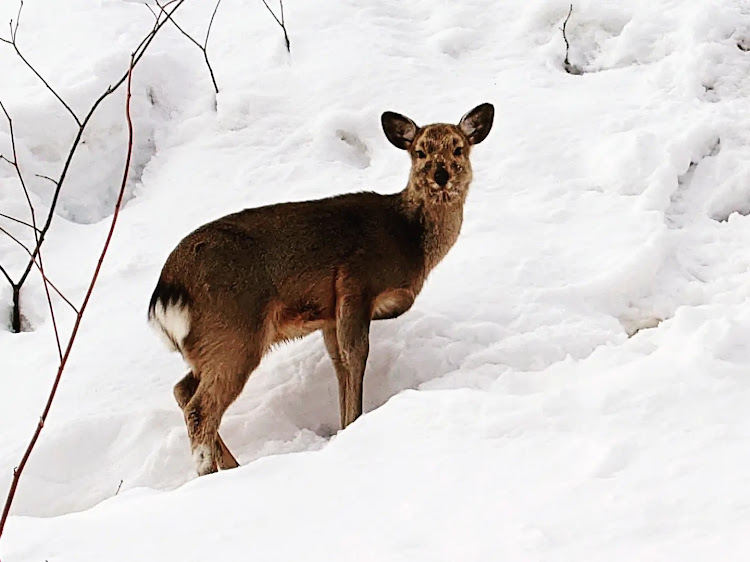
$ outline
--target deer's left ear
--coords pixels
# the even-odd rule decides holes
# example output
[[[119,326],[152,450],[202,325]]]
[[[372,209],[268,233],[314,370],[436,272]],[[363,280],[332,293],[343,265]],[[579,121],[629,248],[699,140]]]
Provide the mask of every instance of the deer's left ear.
[[[464,115],[460,121],[458,126],[464,133],[472,145],[480,143],[486,138],[492,127],[494,116],[494,106],[489,103],[485,103],[476,107]]]

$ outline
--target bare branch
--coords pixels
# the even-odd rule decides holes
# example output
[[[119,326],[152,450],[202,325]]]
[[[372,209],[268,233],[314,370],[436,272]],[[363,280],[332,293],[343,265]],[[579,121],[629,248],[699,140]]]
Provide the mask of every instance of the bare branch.
[[[561,29],[566,46],[565,58],[563,64],[563,66],[566,72],[573,75],[583,75],[583,70],[579,67],[570,63],[569,58],[569,53],[570,45],[566,33],[566,27],[569,20],[571,16],[573,9],[573,4],[570,4],[570,8],[566,18]]]
[[[216,4],[213,11],[212,15],[209,21],[203,46],[206,51],[209,40],[211,29],[217,12],[220,4],[222,0],[217,0]]]
[[[2,42],[9,44],[13,47],[17,55],[23,62],[37,77],[45,86],[58,100],[70,114],[79,126],[82,124],[78,117],[68,104],[64,101],[56,91],[24,56],[21,52],[17,44],[17,34],[20,21],[21,12],[23,7],[23,1],[21,0],[14,28],[13,23],[11,19],[11,40],[2,39]]]
[[[33,228],[35,237],[38,263],[34,262],[40,272],[42,279],[54,332],[59,358],[62,359],[62,351],[59,333],[53,304],[49,288],[49,282],[44,271],[41,249],[39,246],[39,231],[36,226],[35,212],[18,163],[16,153],[14,136],[10,117],[8,117],[11,131],[11,139],[15,162],[15,168],[23,189],[31,212],[32,220],[31,228]],[[20,308],[20,283],[14,287],[14,300],[13,304],[14,308]],[[3,232],[17,243],[34,259],[27,247],[16,238],[4,229],[0,228]],[[14,312],[13,316],[19,319],[19,323],[16,327],[20,332],[20,310]],[[55,288],[65,301],[72,305],[62,294],[62,293]]]
[[[126,116],[128,127],[128,143],[126,160],[122,180],[109,231],[87,291],[74,325],[44,409],[33,435],[18,466],[14,471],[10,487],[0,520],[0,536],[1,538],[13,502],[20,478],[40,435],[53,402],[74,343],[86,308],[97,280],[114,231],[122,202],[130,166],[133,144],[133,130],[130,109],[132,74],[136,61],[136,53],[132,52],[127,75]]]
[[[48,285],[53,288],[53,289],[62,300],[71,308],[74,313],[78,314],[79,312],[78,308],[48,279],[45,275],[45,279]],[[44,275],[42,270],[40,266],[40,272]]]
[[[35,261],[34,263],[42,276],[43,280],[58,294],[65,303],[69,305],[74,312],[78,313],[78,310],[74,304],[58,289],[46,275],[43,270],[43,267]],[[17,238],[2,227],[0,227],[0,231],[7,236],[23,249],[30,257],[32,254],[31,250]],[[8,279],[11,285],[17,285],[15,282],[14,284],[8,275]]]
[[[84,132],[92,117],[102,102],[119,88],[130,77],[130,68],[114,85],[110,85],[94,102],[82,122],[77,119],[79,126],[76,136],[72,144],[59,177],[56,181],[48,178],[56,184],[45,222],[41,229],[36,228],[36,223],[34,209],[19,166],[16,151],[12,120],[4,105],[0,101],[0,106],[8,121],[11,134],[11,140],[13,151],[13,161],[0,156],[4,160],[14,166],[25,194],[31,212],[36,242],[36,246],[30,254],[30,258],[18,282],[13,285],[13,318],[12,327],[15,332],[20,331],[20,297],[21,289],[33,268],[42,269],[41,254],[41,248],[52,222],[59,197],[65,179],[75,153],[81,141]],[[150,32],[140,42],[133,53],[133,66],[137,65],[158,32],[172,15],[182,4],[185,0],[170,0],[164,7],[174,4],[173,8],[166,13],[166,19],[158,18]],[[11,21],[11,41],[4,41],[11,43],[19,56],[24,60],[15,42],[22,7],[21,3],[15,29]],[[42,270],[42,277],[46,285],[48,281]],[[40,76],[43,82],[49,87],[45,80]]]
[[[57,328],[57,320],[55,316],[55,309],[50,296],[47,277],[44,273],[44,266],[42,262],[42,254],[39,245],[39,237],[41,233],[36,225],[36,215],[33,204],[18,162],[18,153],[16,149],[16,136],[13,127],[13,120],[1,100],[0,107],[5,115],[10,133],[10,142],[13,153],[13,162],[3,157],[6,162],[11,163],[14,168],[29,207],[29,212],[31,216],[31,227],[34,231],[34,237],[39,258],[38,265],[32,255],[31,259],[41,274],[50,314],[59,356],[62,357],[62,348],[60,344],[60,334]],[[17,333],[21,331],[21,290],[23,279],[13,285],[12,329]],[[23,5],[22,1],[18,11],[18,17],[15,28],[12,32],[14,41],[17,33]],[[29,250],[17,239],[8,232],[3,230],[10,238],[14,240],[30,255]]]
[[[48,307],[52,322],[59,356],[62,357],[62,351],[54,307],[50,294],[47,277],[44,272],[41,249],[39,245],[41,232],[37,229],[35,210],[20,167],[17,153],[13,121],[4,105],[0,102],[0,107],[5,116],[8,123],[13,157],[13,165],[22,188],[29,208],[31,219],[31,228],[33,229],[38,257],[38,265],[31,254],[31,259],[40,271],[47,300]],[[23,283],[23,279],[13,286],[13,310],[12,314],[13,322],[12,328],[17,332],[21,332],[20,295],[20,290]],[[20,18],[20,12],[23,5],[21,2],[16,28],[13,32],[14,40]],[[11,238],[15,240],[28,252],[27,248],[11,235],[5,231]]]
[[[30,249],[21,241],[18,238],[2,227],[0,225],[0,232],[4,234],[8,237],[18,245],[30,256],[32,253]]]
[[[566,27],[569,20],[571,16],[573,9],[573,4],[570,4],[570,8],[566,18],[561,29],[566,46],[566,51],[565,62],[568,63],[569,42],[567,38],[566,31]]]
[[[58,199],[74,155],[81,141],[84,132],[88,124],[101,103],[121,86],[127,79],[130,73],[125,73],[114,85],[110,85],[95,101],[84,118],[73,142],[57,182],[57,186],[53,195],[45,222],[40,231],[38,247],[42,244],[51,225]],[[135,68],[158,32],[169,19],[165,17],[164,21],[157,19],[152,29],[144,38],[135,49],[134,66]],[[23,285],[33,266],[33,258],[27,265],[18,284]],[[186,0],[172,0],[165,5],[176,4],[166,15],[171,16]],[[36,257],[37,249],[32,257]]]
[[[64,351],[60,348],[60,363],[41,416],[19,464],[13,471],[13,475],[6,500],[0,518],[0,539],[3,533],[19,483],[25,467],[40,436],[58,389],[86,309],[101,271],[103,262],[110,246],[121,208],[131,164],[133,148],[133,125],[130,113],[132,77],[135,67],[153,40],[156,34],[177,9],[181,6],[184,0],[170,0],[163,7],[174,5],[170,12],[165,12],[167,17],[163,20],[158,16],[153,28],[132,53],[127,71],[114,85],[110,85],[100,97],[96,99],[83,120],[79,122],[79,129],[68,155],[58,180],[47,179],[57,184],[45,223],[41,230],[37,229],[29,196],[18,163],[13,141],[14,161],[4,158],[15,167],[32,210],[32,225],[26,225],[34,228],[36,243],[33,253],[17,239],[0,227],[0,229],[21,245],[30,254],[30,260],[19,282],[14,284],[10,276],[1,265],[0,270],[13,287],[14,303],[18,301],[21,286],[35,264],[40,272],[47,288],[48,281],[44,272],[41,253],[41,248],[44,238],[50,227],[59,195],[73,156],[80,142],[85,129],[96,110],[105,98],[113,93],[122,83],[127,83],[126,92],[125,114],[128,127],[128,137],[127,152],[122,179],[109,230],[80,309],[76,311],[76,319]],[[21,12],[19,7],[19,17],[14,28],[11,22],[11,42],[3,39],[3,43],[12,43],[20,57],[15,41]],[[20,324],[20,309],[15,305],[13,312],[13,322]],[[57,336],[56,321],[52,310],[53,325]],[[3,109],[12,129],[12,123],[3,105]],[[47,297],[51,308],[51,297],[47,289]],[[49,283],[62,296],[53,285]],[[65,300],[75,309],[71,303]]]
[[[261,0],[274,19],[281,28],[283,32],[286,46],[288,53],[291,53],[290,48],[290,42],[285,24],[284,15],[283,0],[279,0],[280,8],[281,19],[276,16],[275,12],[271,9],[266,0]]]
[[[220,92],[216,81],[214,72],[209,60],[207,52],[207,47],[211,29],[214,19],[219,7],[221,0],[218,0],[216,4],[207,28],[205,39],[202,45],[188,33],[168,14],[167,17],[178,30],[192,43],[201,50],[211,78],[216,95]],[[156,3],[159,7],[162,13],[166,14],[165,5],[164,6],[157,0]],[[151,7],[146,4],[146,6],[152,13],[155,17],[159,18]]]
[[[19,165],[15,139],[13,121],[1,100],[0,101],[0,108],[4,114],[8,123],[11,142],[11,146],[13,157],[13,162],[10,162],[7,158],[0,156],[2,159],[14,166],[18,178],[22,187],[30,212],[33,227],[35,231],[35,238],[37,233],[35,211],[22,173]],[[20,16],[20,8],[19,10],[19,18]]]
[[[21,13],[23,8],[23,0],[20,0],[19,4],[19,8],[17,14],[15,27],[14,28],[12,19],[10,23],[11,29],[11,35],[12,41],[16,41],[15,40],[18,28],[20,24]]]
[[[279,26],[282,26],[282,23],[267,3],[266,0],[262,0],[263,3],[272,16]]]
[[[49,288],[48,280],[44,272],[44,268],[42,260],[42,255],[39,251],[38,258],[39,262],[37,266],[40,272],[42,279],[51,319],[59,358],[62,362],[62,349],[59,330],[57,324],[55,312]]]
[[[15,288],[15,284],[5,269],[1,264],[0,266],[0,272],[2,272],[5,277],[10,285]]]
[[[35,229],[38,233],[40,231],[37,229],[32,225],[24,221],[3,213],[0,213],[0,217],[23,225],[29,228]]]
[[[57,185],[57,181],[52,178],[42,174],[35,174],[35,176],[41,178],[41,179],[45,179],[51,182],[56,185]]]
[[[41,266],[38,266],[39,270],[46,282],[67,305],[71,308],[74,313],[78,314],[79,312],[78,308],[55,286],[50,279],[46,277]]]
[[[203,46],[198,42],[189,34],[172,18],[168,16],[167,19],[190,41],[200,49],[202,50]],[[157,15],[150,6],[146,4],[146,6],[152,13],[155,17],[159,18],[163,14],[167,14],[165,9],[157,0],[156,4],[160,9],[160,13],[161,14]]]

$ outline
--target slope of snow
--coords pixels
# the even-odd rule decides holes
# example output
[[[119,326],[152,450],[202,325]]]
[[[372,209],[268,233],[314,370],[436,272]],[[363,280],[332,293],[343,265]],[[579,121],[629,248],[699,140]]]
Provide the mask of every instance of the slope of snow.
[[[23,479],[0,549],[3,562],[255,558],[263,560],[588,560],[746,560],[750,554],[750,472],[750,382],[750,218],[750,51],[750,7],[733,0],[581,1],[567,24],[571,61],[586,72],[574,77],[561,70],[565,47],[560,29],[570,4],[560,1],[469,0],[462,2],[371,0],[330,3],[284,2],[293,53],[287,55],[280,30],[260,2],[223,0],[208,47],[221,92],[215,97],[200,51],[167,26],[135,72],[133,99],[136,143],[126,206],[53,409]],[[266,357],[224,419],[222,434],[243,467],[195,480],[183,420],[170,391],[186,368],[146,327],[144,310],[163,261],[180,238],[204,222],[245,207],[367,189],[387,193],[404,187],[409,160],[386,141],[378,122],[382,110],[400,111],[420,123],[452,121],[485,100],[496,105],[495,129],[472,154],[475,177],[459,242],[431,276],[412,310],[401,318],[373,325],[365,391],[365,416],[339,434],[335,376],[318,335],[283,346]],[[21,47],[79,115],[125,68],[130,51],[151,26],[150,12],[136,2],[69,0],[64,7],[27,0],[18,39]],[[76,159],[45,249],[45,266],[56,284],[79,303],[103,241],[125,156],[124,98],[118,94],[102,106]],[[58,362],[41,284],[34,277],[24,295],[24,314],[34,330],[12,335],[4,318],[0,330],[0,490],[4,490],[36,423]],[[33,174],[57,175],[76,129],[74,121],[2,44],[0,97],[14,117],[20,156],[40,216],[51,197],[51,185]],[[0,163],[0,212],[28,219],[28,209],[10,166]],[[176,19],[201,38],[213,5],[188,1]],[[16,277],[25,263],[23,252],[0,236],[0,262]],[[0,226],[30,242],[25,227],[0,219]],[[0,312],[8,318],[10,289],[0,283]],[[0,5],[0,21],[15,17],[16,4]],[[9,154],[7,127],[1,123],[0,153]],[[57,301],[64,330],[73,316]]]

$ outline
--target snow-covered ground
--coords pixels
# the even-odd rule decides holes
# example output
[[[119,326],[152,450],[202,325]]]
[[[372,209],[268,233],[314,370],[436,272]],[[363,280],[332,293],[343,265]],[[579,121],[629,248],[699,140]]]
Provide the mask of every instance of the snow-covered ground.
[[[285,1],[292,53],[260,0],[223,0],[208,47],[221,92],[215,97],[200,51],[168,26],[136,69],[133,90],[135,155],[125,208],[56,402],[26,471],[0,547],[2,562],[175,560],[622,561],[748,560],[750,551],[750,217],[750,51],[750,4],[741,0],[576,1],[567,29],[571,62],[586,72],[576,77],[562,71],[565,47],[560,28],[569,8],[567,0]],[[208,220],[245,207],[367,189],[385,193],[403,188],[409,159],[388,143],[380,128],[380,112],[394,110],[421,122],[456,121],[465,111],[486,100],[496,105],[495,129],[473,153],[475,177],[459,242],[433,274],[409,314],[373,325],[363,417],[339,434],[335,375],[318,335],[278,348],[265,359],[223,421],[222,434],[243,467],[196,480],[182,416],[170,391],[186,370],[179,356],[167,352],[145,324],[146,306],[163,261],[181,236]],[[124,70],[130,51],[151,26],[152,16],[139,3],[111,0],[26,1],[18,40],[25,54],[80,114]],[[125,156],[124,97],[119,94],[103,105],[73,166],[45,251],[45,264],[53,282],[80,303],[107,228]],[[58,362],[41,285],[35,277],[24,296],[24,311],[33,332],[9,333],[10,288],[0,283],[0,490],[4,490],[38,419]],[[14,118],[20,155],[39,212],[50,200],[52,185],[32,174],[57,175],[76,129],[73,119],[2,43],[0,97]],[[28,219],[28,209],[11,167],[0,162],[0,212]],[[188,0],[175,17],[201,39],[213,4]],[[0,262],[16,277],[26,260],[14,244],[0,235]],[[0,22],[15,17],[17,3],[2,1]],[[0,225],[29,241],[25,227],[0,219]],[[0,153],[9,154],[7,126],[0,121]],[[57,301],[61,322],[69,328],[73,316]]]

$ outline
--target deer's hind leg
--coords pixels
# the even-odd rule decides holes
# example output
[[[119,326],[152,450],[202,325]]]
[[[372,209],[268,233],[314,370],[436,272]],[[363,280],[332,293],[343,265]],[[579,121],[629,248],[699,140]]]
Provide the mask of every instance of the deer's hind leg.
[[[187,375],[176,384],[174,388],[174,396],[180,408],[184,412],[186,406],[195,393],[199,383],[199,380],[191,370]],[[226,445],[217,431],[217,439],[221,452],[217,460],[218,468],[224,470],[238,467],[239,464]]]
[[[197,344],[197,349],[186,349],[187,360],[197,381],[194,392],[185,405],[183,409],[194,460],[198,474],[202,475],[214,472],[224,465],[231,467],[236,466],[236,461],[222,444],[218,431],[224,413],[241,392],[250,375],[260,362],[263,351],[261,333],[244,333],[233,330],[220,331],[215,329],[211,334],[210,344]],[[194,383],[190,378],[181,389],[189,390]],[[194,341],[202,341],[199,337]]]

